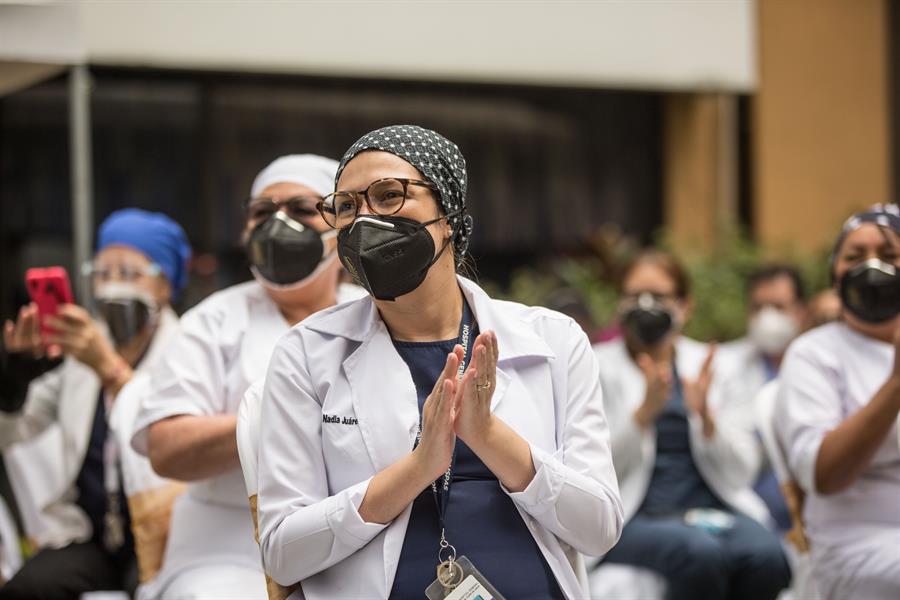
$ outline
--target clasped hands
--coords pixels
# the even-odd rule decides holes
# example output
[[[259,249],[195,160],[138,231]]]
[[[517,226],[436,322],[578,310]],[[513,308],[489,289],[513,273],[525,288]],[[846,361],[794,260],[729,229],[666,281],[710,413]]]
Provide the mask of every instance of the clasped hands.
[[[491,411],[491,402],[496,386],[496,369],[499,356],[496,333],[489,331],[480,334],[475,340],[469,364],[460,379],[457,374],[464,359],[464,348],[459,344],[448,355],[444,367],[423,407],[421,440],[415,451],[427,470],[435,479],[445,472],[451,462],[457,436],[471,448],[474,441],[485,438],[496,423]]]

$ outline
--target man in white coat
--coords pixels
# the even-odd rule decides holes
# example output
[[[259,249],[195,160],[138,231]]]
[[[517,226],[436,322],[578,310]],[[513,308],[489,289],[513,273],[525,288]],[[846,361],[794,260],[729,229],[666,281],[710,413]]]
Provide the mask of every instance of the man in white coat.
[[[121,452],[109,430],[108,420],[117,394],[136,372],[147,369],[159,360],[179,321],[169,303],[185,287],[191,250],[182,228],[165,215],[128,208],[114,213],[99,227],[97,252],[92,265],[92,287],[99,323],[83,308],[73,304],[61,305],[58,316],[45,319],[55,332],[42,336],[37,307],[33,304],[22,308],[15,323],[7,321],[4,327],[4,346],[0,359],[0,441],[9,460],[12,451],[23,480],[12,482],[20,502],[33,503],[22,510],[37,515],[46,526],[34,534],[41,549],[0,591],[0,598],[45,598],[78,597],[81,593],[96,590],[133,590],[137,583],[128,507],[121,492]]]
[[[807,317],[805,288],[801,275],[795,267],[785,264],[769,264],[759,268],[749,275],[747,286],[748,314],[748,333],[745,337],[723,345],[721,349],[722,357],[737,365],[733,375],[733,387],[752,401],[764,385],[777,377],[783,357],[790,343],[802,330]],[[774,473],[770,467],[764,467],[753,488],[765,503],[780,532],[789,531],[792,527],[789,511]]]
[[[154,581],[143,589],[144,598],[266,598],[266,591],[259,550],[255,540],[236,443],[236,415],[242,396],[251,383],[263,377],[274,345],[293,325],[317,311],[365,293],[357,287],[339,285],[340,264],[335,251],[335,237],[317,212],[316,205],[332,188],[338,162],[316,155],[292,155],[278,158],[258,175],[252,185],[243,237],[254,280],[218,292],[184,315],[181,332],[145,392],[132,439],[133,448],[148,456],[156,473],[164,477],[190,482],[187,492],[175,501],[162,569]]]

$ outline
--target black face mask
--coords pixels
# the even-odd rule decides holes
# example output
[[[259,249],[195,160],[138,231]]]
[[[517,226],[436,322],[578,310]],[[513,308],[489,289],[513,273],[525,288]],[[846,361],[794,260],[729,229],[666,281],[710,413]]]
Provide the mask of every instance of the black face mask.
[[[262,278],[276,285],[288,285],[296,283],[311,275],[323,259],[325,251],[323,240],[319,232],[292,219],[283,212],[279,211],[253,229],[246,247],[246,252],[252,266]]]
[[[120,299],[106,299],[97,301],[97,309],[100,316],[107,325],[111,337],[116,347],[123,347],[152,323],[152,310],[143,300],[136,298],[122,298]]]
[[[637,306],[629,309],[623,313],[621,321],[623,326],[628,334],[645,347],[653,346],[660,341],[674,328],[674,318],[671,312],[658,303],[648,294],[643,294],[639,297]]]
[[[436,256],[434,242],[426,227],[452,215],[448,215],[423,223],[403,217],[394,216],[360,217],[350,226],[341,230],[338,236],[338,252],[342,262],[356,282],[378,300],[392,300],[415,290],[424,280],[430,267],[436,262],[449,244],[449,239]]]
[[[840,294],[844,307],[852,314],[861,320],[870,323],[880,323],[891,319],[900,314],[900,275],[895,267],[878,259],[871,259],[849,270],[842,278],[840,284]]]

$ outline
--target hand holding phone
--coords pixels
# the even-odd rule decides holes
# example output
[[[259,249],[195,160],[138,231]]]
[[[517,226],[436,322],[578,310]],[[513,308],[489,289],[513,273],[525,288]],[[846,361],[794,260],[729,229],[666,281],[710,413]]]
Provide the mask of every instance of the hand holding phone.
[[[45,336],[55,331],[46,323],[47,317],[58,315],[60,305],[74,303],[68,276],[64,268],[56,266],[44,268],[34,268],[26,270],[26,286],[34,304],[37,305],[41,332]]]
[[[67,273],[62,267],[30,268],[26,273],[26,286],[33,301],[26,306],[21,307],[15,322],[8,320],[4,323],[3,332],[4,347],[8,353],[29,353],[35,358],[40,358],[46,355],[53,359],[62,355],[62,349],[57,345],[46,345],[45,337],[56,331],[46,323],[46,318],[58,315],[60,305],[74,302]]]

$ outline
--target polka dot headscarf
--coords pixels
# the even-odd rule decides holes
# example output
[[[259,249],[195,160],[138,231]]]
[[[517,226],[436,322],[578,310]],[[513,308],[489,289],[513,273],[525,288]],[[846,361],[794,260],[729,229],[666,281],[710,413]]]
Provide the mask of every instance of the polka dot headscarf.
[[[348,162],[361,152],[368,150],[379,150],[393,154],[412,164],[424,177],[438,187],[438,199],[445,214],[460,212],[448,220],[453,232],[454,249],[457,262],[465,255],[473,225],[472,217],[466,212],[466,197],[467,177],[465,160],[457,145],[435,132],[415,125],[395,125],[382,128],[368,133],[355,142],[341,159],[335,179],[335,185]]]

